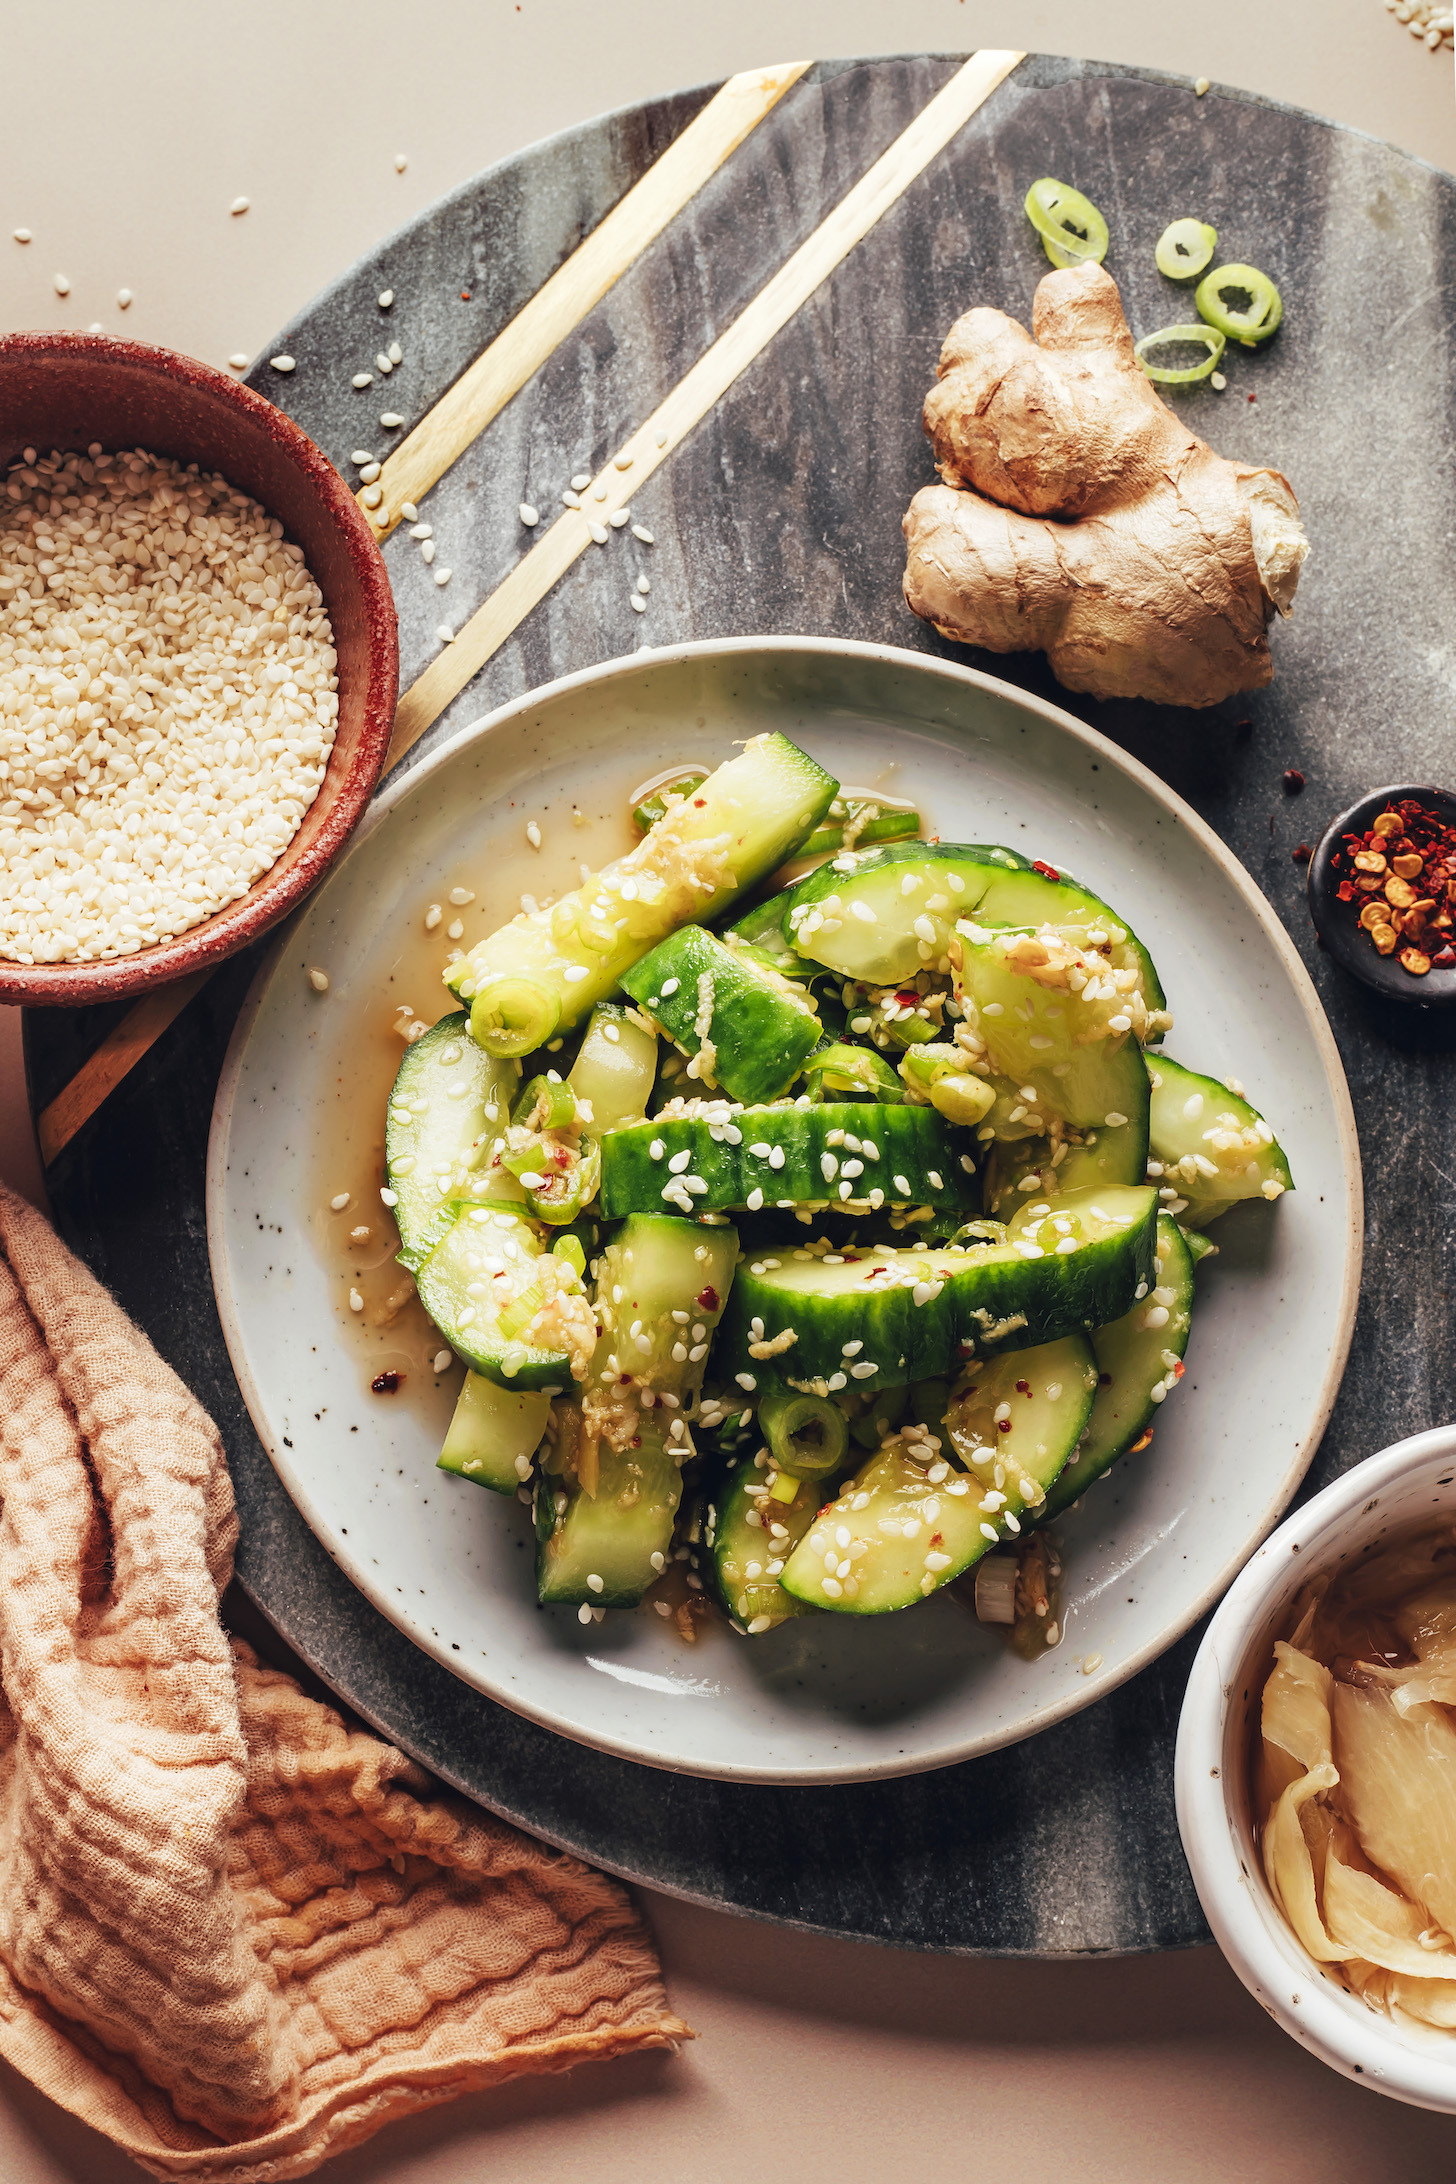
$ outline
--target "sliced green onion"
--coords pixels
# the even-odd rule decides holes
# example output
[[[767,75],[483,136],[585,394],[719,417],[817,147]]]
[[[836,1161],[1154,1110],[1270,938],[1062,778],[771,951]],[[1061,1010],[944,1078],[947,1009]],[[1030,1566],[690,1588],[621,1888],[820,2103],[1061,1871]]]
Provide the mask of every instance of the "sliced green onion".
[[[1282,321],[1282,298],[1272,281],[1260,270],[1243,264],[1229,264],[1217,268],[1201,281],[1195,293],[1195,303],[1200,316],[1224,335],[1247,346],[1255,346],[1271,337]],[[1248,305],[1228,301],[1230,294],[1248,296]]]
[[[918,838],[922,823],[918,811],[905,811],[881,812],[853,830],[855,848],[891,841]],[[862,805],[851,805],[843,821],[819,827],[794,853],[795,859],[830,853],[843,848],[846,829],[851,826],[856,812],[866,808]]]
[[[1170,279],[1185,280],[1198,276],[1209,266],[1217,243],[1217,229],[1190,217],[1172,222],[1164,231],[1155,249],[1155,260],[1159,271]]]
[[[1076,189],[1052,178],[1042,178],[1033,183],[1025,198],[1025,212],[1041,237],[1046,254],[1054,266],[1064,268],[1084,263],[1100,263],[1105,257],[1109,242],[1108,224],[1095,206]]]
[[[794,1478],[818,1480],[829,1476],[842,1465],[848,1442],[848,1424],[843,1414],[834,1404],[812,1395],[766,1396],[759,1406],[759,1422],[779,1470]]]
[[[842,1095],[858,1099],[869,1098],[879,1103],[892,1104],[903,1101],[904,1090],[893,1069],[871,1049],[846,1043],[827,1044],[816,1050],[805,1063],[802,1073],[811,1099],[822,1099],[827,1095]]]
[[[523,1290],[515,1300],[502,1308],[498,1315],[499,1331],[508,1342],[522,1335],[545,1301],[544,1285],[537,1279]]]
[[[552,1255],[563,1260],[572,1266],[578,1277],[584,1277],[586,1270],[586,1255],[580,1238],[574,1233],[567,1233],[555,1239],[552,1248]]]
[[[533,979],[517,976],[504,976],[489,980],[473,996],[471,1012],[471,1034],[477,1044],[490,1054],[509,1058],[529,1054],[551,1037],[560,1019],[561,1007],[558,995]]]
[[[1226,345],[1224,334],[1210,325],[1201,323],[1168,327],[1145,337],[1135,344],[1135,355],[1149,379],[1159,384],[1186,385],[1203,380],[1215,371]],[[1196,365],[1184,367],[1161,366],[1148,362],[1148,353],[1161,345],[1194,344],[1206,347],[1209,353]]]
[[[932,1106],[952,1122],[970,1128],[981,1122],[995,1104],[996,1094],[989,1082],[969,1071],[964,1053],[952,1044],[935,1042],[910,1044],[899,1064],[900,1076],[909,1087],[925,1094]]]
[[[528,1081],[511,1106],[511,1122],[542,1130],[560,1130],[569,1127],[576,1119],[577,1103],[571,1084],[559,1079],[554,1081],[548,1076],[537,1076]]]
[[[648,789],[633,806],[632,817],[639,830],[644,833],[666,814],[668,807],[665,799],[669,793],[679,798],[690,796],[708,776],[703,770],[687,769],[659,781]]]
[[[577,1144],[556,1136],[534,1139],[526,1146],[500,1154],[502,1167],[526,1185],[531,1216],[553,1227],[571,1224],[597,1192],[600,1180],[600,1151],[597,1142],[584,1136]],[[527,1183],[526,1177],[540,1178]]]

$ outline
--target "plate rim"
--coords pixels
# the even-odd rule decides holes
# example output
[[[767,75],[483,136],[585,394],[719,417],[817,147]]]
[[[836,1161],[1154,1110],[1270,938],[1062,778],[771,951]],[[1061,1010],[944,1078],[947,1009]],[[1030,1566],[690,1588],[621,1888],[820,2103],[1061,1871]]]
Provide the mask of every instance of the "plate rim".
[[[643,1748],[629,1738],[567,1727],[547,1708],[471,1674],[421,1640],[358,1573],[314,1508],[312,1496],[271,1429],[247,1356],[222,1240],[227,1148],[244,1055],[269,986],[291,942],[295,918],[281,927],[250,985],[229,1039],[211,1113],[204,1187],[209,1266],[225,1346],[250,1420],[270,1463],[310,1531],[367,1603],[417,1648],[474,1690],[566,1740],[660,1771],[741,1784],[815,1788],[883,1781],[940,1769],[994,1753],[1048,1730],[1126,1683],[1174,1645],[1223,1594],[1285,1512],[1313,1460],[1336,1401],[1353,1338],[1363,1262],[1363,1175],[1352,1102],[1337,1044],[1310,974],[1273,906],[1216,831],[1149,767],[1054,702],[977,668],[902,647],[854,639],[783,633],[693,640],[601,661],[531,689],[458,729],[419,757],[407,756],[395,777],[378,793],[318,891],[384,826],[404,798],[465,751],[508,729],[540,705],[582,690],[630,679],[661,664],[721,660],[737,655],[817,655],[891,665],[962,690],[975,690],[1032,712],[1138,786],[1209,855],[1271,943],[1314,1038],[1333,1106],[1344,1187],[1344,1263],[1335,1331],[1310,1423],[1264,1505],[1246,1546],[1219,1568],[1171,1623],[1119,1660],[1007,1725],[912,1755],[804,1769],[707,1762]]]

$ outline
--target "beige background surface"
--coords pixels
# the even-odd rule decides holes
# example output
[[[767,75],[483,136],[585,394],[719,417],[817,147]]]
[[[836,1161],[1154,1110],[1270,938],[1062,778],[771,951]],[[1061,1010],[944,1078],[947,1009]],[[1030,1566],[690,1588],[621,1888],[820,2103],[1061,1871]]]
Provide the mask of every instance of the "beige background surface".
[[[460,180],[535,138],[619,104],[774,58],[993,44],[1098,55],[1221,80],[1315,108],[1447,167],[1456,166],[1452,56],[1431,57],[1373,0],[1227,0],[1216,14],[1162,0],[1006,0],[735,0],[446,0],[411,9],[370,0],[264,0],[226,10],[202,0],[47,0],[24,11],[12,0],[0,23],[7,111],[0,137],[0,328],[95,323],[222,362],[261,347],[288,315],[366,246]],[[1019,2184],[1203,2184],[1236,2176],[1250,2184],[1424,2184],[1456,2170],[1456,2123],[1398,2108],[1331,2075],[1272,2028],[1211,1949],[1152,1959],[1048,1965],[929,1958],[799,1935],[651,1898],[674,2001],[702,2037],[678,2058],[648,2057],[510,2088],[393,2129],[326,2172],[343,2184],[443,2184],[550,2177],[552,2184],[736,2184],[768,2166],[801,2184],[852,2184],[908,2172],[933,2180],[1015,2177]],[[7,2184],[119,2184],[141,2173],[0,2066],[0,2178]],[[23,1105],[14,1012],[0,1011],[0,1174],[35,1193],[40,1185]]]

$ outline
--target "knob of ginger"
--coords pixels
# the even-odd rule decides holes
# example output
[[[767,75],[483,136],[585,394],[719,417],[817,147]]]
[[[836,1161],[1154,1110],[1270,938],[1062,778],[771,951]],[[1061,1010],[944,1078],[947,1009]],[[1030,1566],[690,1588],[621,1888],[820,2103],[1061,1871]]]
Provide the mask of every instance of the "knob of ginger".
[[[944,483],[917,492],[904,519],[907,603],[949,639],[999,652],[1042,649],[1064,686],[1100,697],[1138,697],[1198,708],[1270,682],[1273,669],[1266,632],[1275,611],[1288,615],[1308,546],[1293,489],[1278,471],[1237,464],[1214,453],[1166,404],[1138,364],[1115,282],[1096,264],[1049,273],[1035,291],[1032,335],[1000,310],[973,308],[951,328],[922,417]]]

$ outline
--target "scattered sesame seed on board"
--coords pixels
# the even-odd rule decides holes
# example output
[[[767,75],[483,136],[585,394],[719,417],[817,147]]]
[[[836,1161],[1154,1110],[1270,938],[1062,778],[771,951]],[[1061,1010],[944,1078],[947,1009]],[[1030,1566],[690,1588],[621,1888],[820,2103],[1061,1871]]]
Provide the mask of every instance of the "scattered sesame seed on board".
[[[432,537],[426,535],[420,545],[421,560],[428,566],[432,563],[435,557],[436,547]],[[417,530],[425,527],[416,527]]]
[[[412,524],[418,521],[418,510],[415,504],[407,501],[401,504],[400,514],[403,521]]]
[[[242,352],[236,352],[229,357],[228,362],[231,368],[237,370],[245,369],[249,360],[247,354]]]
[[[522,502],[519,506],[518,513],[520,522],[527,528],[535,528],[539,523],[540,518],[538,509],[530,503]]]
[[[373,377],[371,373],[361,371],[353,375],[352,380],[353,387],[358,390],[366,389],[373,384]]]
[[[386,351],[381,351],[376,354],[375,362],[377,371],[384,376],[389,376],[393,369],[393,364]]]
[[[451,625],[443,624],[438,626],[435,633],[438,641],[443,645],[448,645],[454,642],[455,633]]]
[[[1210,80],[1204,76],[1199,76],[1194,83],[1195,95],[1201,98],[1207,93],[1210,87]]]
[[[63,297],[69,294],[71,284],[65,273],[57,272],[53,277],[53,286],[57,294]]]
[[[593,521],[589,527],[590,533],[593,543],[599,546],[605,546],[608,542],[610,534],[606,526]]]
[[[573,476],[570,482],[572,490],[579,494],[587,490],[591,484],[591,477],[589,473],[580,473]]]
[[[229,208],[230,215],[236,217],[246,213],[250,207],[250,200],[245,196],[239,196],[233,200]]]
[[[451,582],[453,572],[450,567],[435,569],[433,573],[436,586],[442,588]]]
[[[644,575],[639,575],[636,581],[635,590],[645,596],[651,593],[651,581]]]
[[[133,292],[128,288],[122,287],[117,294],[117,301],[118,307],[124,310],[129,308],[133,300]]]
[[[270,367],[280,373],[292,373],[296,367],[296,361],[291,355],[279,354],[270,359]]]
[[[405,423],[402,414],[390,411],[381,414],[380,421],[381,427],[387,430],[396,430]]]
[[[402,174],[406,171],[408,163],[407,155],[402,152],[397,152],[394,159],[394,165],[397,173]]]
[[[635,592],[629,595],[629,606],[635,613],[642,614],[646,611],[646,599]]]
[[[655,534],[646,526],[640,523],[633,523],[632,528],[632,534],[639,542],[649,545],[655,544]]]
[[[361,468],[361,483],[371,485],[379,478],[382,466],[375,460],[371,459],[364,462]]]
[[[394,293],[392,289],[386,289],[379,294],[377,300],[378,306],[382,309],[389,309],[394,303]]]
[[[397,366],[403,363],[403,351],[401,345],[396,341],[390,344],[387,353],[392,365]]]
[[[31,230],[24,227],[18,227],[13,232],[14,240],[18,243],[27,244],[33,239]]]

